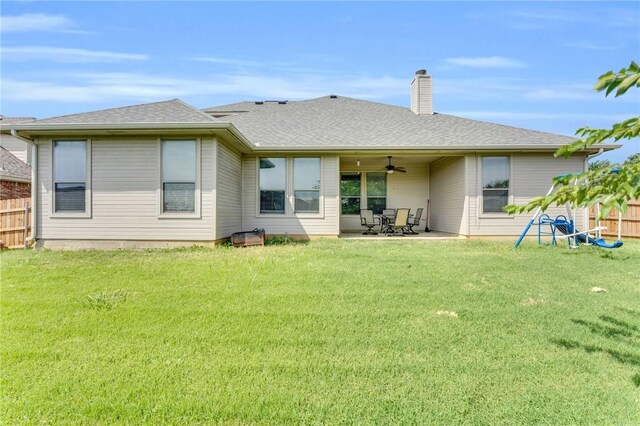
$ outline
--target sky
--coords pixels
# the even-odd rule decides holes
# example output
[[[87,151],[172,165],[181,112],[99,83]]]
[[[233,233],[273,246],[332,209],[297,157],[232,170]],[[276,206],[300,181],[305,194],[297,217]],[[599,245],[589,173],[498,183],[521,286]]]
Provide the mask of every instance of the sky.
[[[435,112],[568,135],[583,126],[602,128],[640,113],[640,90],[632,90],[620,99],[592,91],[599,74],[627,66],[632,59],[640,60],[640,2],[441,2],[261,3],[167,2],[71,2],[3,1],[0,10],[1,61],[0,78],[0,113],[9,116],[46,117],[176,98],[202,108],[245,100],[299,100],[334,94],[409,107],[409,85],[416,70],[424,68],[433,76]],[[619,161],[640,150],[640,141],[599,157]]]

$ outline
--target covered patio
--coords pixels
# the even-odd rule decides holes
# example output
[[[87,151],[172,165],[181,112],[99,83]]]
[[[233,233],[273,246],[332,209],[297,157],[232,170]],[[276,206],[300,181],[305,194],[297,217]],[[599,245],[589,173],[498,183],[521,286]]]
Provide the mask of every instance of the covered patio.
[[[427,225],[427,202],[430,197],[430,164],[442,156],[436,155],[413,154],[405,153],[391,153],[361,155],[340,156],[340,238],[385,238],[403,238],[422,239],[457,238],[458,234],[451,234],[435,232],[424,232]],[[382,213],[398,209],[409,209],[411,214],[409,221],[414,223],[413,231],[419,233],[394,236],[385,236]],[[361,210],[371,210],[377,224],[373,230],[379,235],[361,235],[367,230],[362,225],[360,217]],[[419,220],[414,219],[419,214]]]

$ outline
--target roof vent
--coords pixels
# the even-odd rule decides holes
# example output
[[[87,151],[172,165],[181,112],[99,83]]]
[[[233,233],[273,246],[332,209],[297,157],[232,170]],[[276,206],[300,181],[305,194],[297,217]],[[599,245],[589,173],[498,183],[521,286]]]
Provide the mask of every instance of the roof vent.
[[[420,69],[415,72],[415,75],[426,75],[426,69]]]
[[[263,105],[267,103],[276,103],[280,105],[284,105],[288,103],[290,101],[286,100],[266,100],[262,101],[255,101],[255,104],[258,105]]]
[[[332,93],[329,97],[332,99],[336,99],[337,97],[337,95],[333,94]]]

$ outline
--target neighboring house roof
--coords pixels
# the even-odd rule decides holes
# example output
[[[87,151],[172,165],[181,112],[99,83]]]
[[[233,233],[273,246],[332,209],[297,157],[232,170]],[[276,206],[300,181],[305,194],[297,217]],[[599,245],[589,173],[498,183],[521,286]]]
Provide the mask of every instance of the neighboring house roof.
[[[231,122],[253,143],[262,147],[274,147],[291,148],[300,147],[373,148],[397,147],[408,148],[488,148],[499,146],[515,148],[536,145],[542,148],[559,146],[575,140],[575,138],[463,118],[444,114],[417,115],[408,108],[355,99],[341,96],[327,96],[309,100],[282,103],[268,102],[259,105],[254,102],[243,102],[204,109],[207,113],[219,116],[218,120]],[[235,113],[224,116],[220,115],[230,111]]]
[[[178,99],[137,105],[114,108],[90,112],[49,118],[39,120],[35,120],[32,124],[114,124],[137,123],[206,123],[217,122],[212,117]]]
[[[31,181],[31,167],[19,159],[3,147],[0,146],[0,180],[21,181]]]

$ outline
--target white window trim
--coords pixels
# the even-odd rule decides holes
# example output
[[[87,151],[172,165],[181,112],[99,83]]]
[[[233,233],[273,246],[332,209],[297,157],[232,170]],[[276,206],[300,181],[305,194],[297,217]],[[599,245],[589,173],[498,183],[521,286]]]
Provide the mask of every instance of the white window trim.
[[[159,138],[157,141],[157,182],[156,186],[157,190],[157,219],[197,219],[201,218],[201,138]],[[162,141],[195,141],[196,143],[196,172],[195,183],[194,212],[171,212],[167,213],[163,212],[163,196],[162,173]]]
[[[484,207],[483,193],[484,189],[482,183],[482,159],[486,157],[505,157],[509,159],[509,179],[508,196],[507,200],[508,204],[514,204],[513,187],[513,156],[508,154],[496,154],[492,155],[483,155],[479,157],[478,166],[480,172],[477,184],[479,207],[479,212],[478,219],[515,219],[515,216],[505,212],[492,212],[484,213]]]
[[[92,218],[92,182],[91,173],[92,169],[91,160],[92,156],[91,151],[92,143],[92,139],[78,139],[70,138],[68,139],[53,139],[49,140],[50,154],[49,164],[51,188],[50,195],[50,218]],[[55,212],[55,202],[54,151],[54,141],[71,142],[86,142],[86,165],[85,188],[85,212]]]
[[[324,163],[325,161],[324,156],[314,155],[297,155],[293,156],[273,155],[263,155],[255,157],[255,186],[256,190],[255,203],[256,203],[255,214],[255,218],[305,218],[322,219],[325,217],[324,210]],[[320,158],[320,182],[319,213],[295,213],[295,207],[293,160],[295,158]],[[284,214],[260,213],[260,158],[283,158],[286,160],[285,173],[285,210]]]

